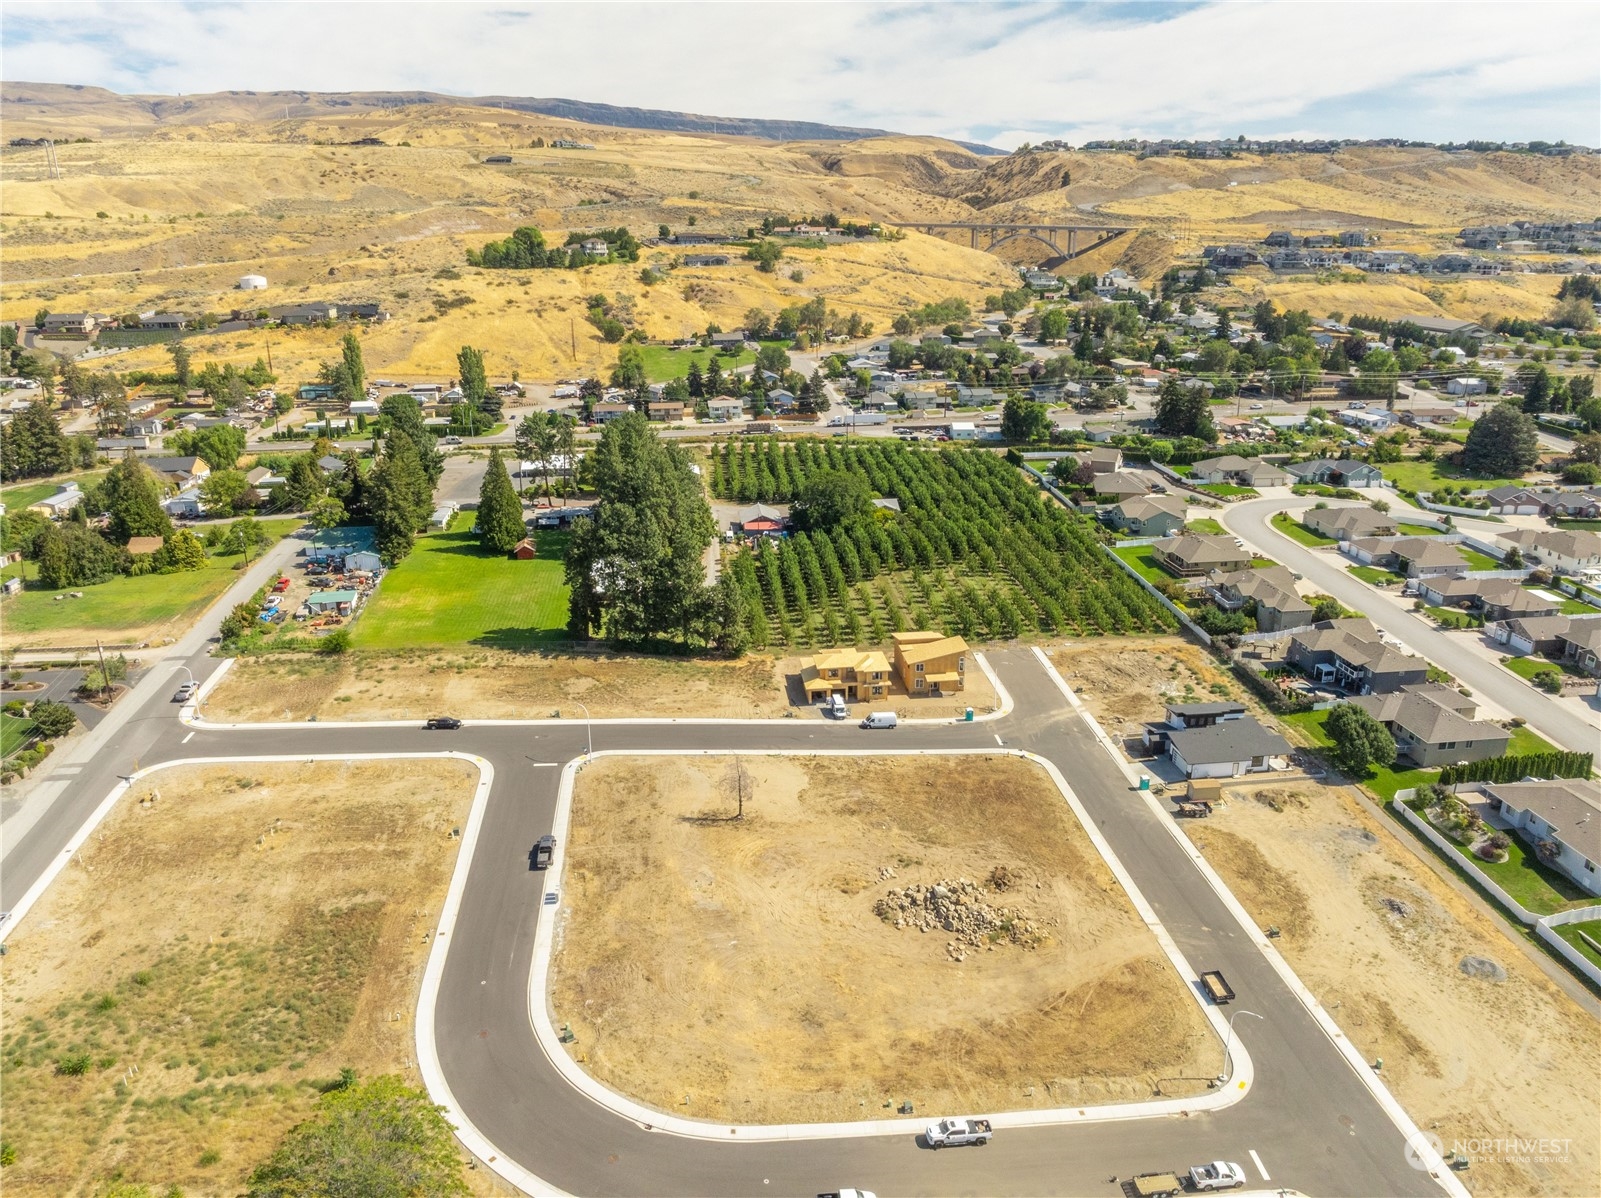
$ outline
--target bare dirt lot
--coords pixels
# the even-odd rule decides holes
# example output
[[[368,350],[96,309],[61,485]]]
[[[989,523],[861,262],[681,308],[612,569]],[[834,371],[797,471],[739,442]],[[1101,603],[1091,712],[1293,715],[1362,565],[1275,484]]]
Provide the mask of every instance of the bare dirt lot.
[[[1244,690],[1195,643],[1173,636],[1156,637],[1078,640],[1063,641],[1049,651],[1054,665],[1111,737],[1138,733],[1145,721],[1161,718],[1164,701],[1206,702],[1222,698],[1240,698]]]
[[[776,718],[788,713],[822,719],[817,708],[790,704],[785,678],[799,671],[799,659],[751,656],[732,662],[560,653],[520,653],[477,649],[460,653],[366,655],[359,652],[334,658],[294,654],[239,659],[201,708],[207,718],[218,722],[321,719],[366,720],[418,718],[446,713],[463,719],[537,719],[559,712],[568,718],[582,718],[581,701],[595,719],[625,717]],[[901,696],[881,705],[852,704],[853,715],[884,708],[923,718],[956,717],[967,705],[985,713],[998,701],[982,670],[972,669],[963,694],[947,699],[912,699]]]
[[[1399,834],[1345,789],[1294,783],[1227,790],[1231,801],[1208,821],[1183,821],[1190,836],[1261,925],[1281,927],[1280,949],[1368,1060],[1383,1057],[1385,1079],[1420,1127],[1440,1136],[1449,1152],[1454,1142],[1516,1137],[1569,1140],[1566,1162],[1500,1160],[1492,1148],[1468,1148],[1473,1164],[1463,1180],[1479,1195],[1572,1195],[1601,1193],[1601,1161],[1594,1132],[1601,1124],[1601,1028],[1539,971],[1499,927],[1444,884],[1395,839]]]
[[[3,1055],[5,1141],[18,1155],[3,1171],[7,1195],[100,1194],[111,1178],[197,1194],[234,1194],[287,1129],[311,1112],[321,1083],[350,1067],[364,1077],[395,1071],[420,1084],[412,1058],[416,988],[459,843],[450,833],[464,822],[476,774],[459,761],[183,767],[153,775],[126,797],[8,942],[0,984],[6,1010]]]
[[[922,1111],[1044,1108],[1201,1092],[1221,1059],[1216,1038],[1045,772],[1008,756],[752,758],[740,758],[752,779],[744,820],[735,820],[728,758],[607,758],[580,775],[568,844],[566,898],[549,998],[555,1020],[572,1024],[576,1059],[607,1085],[655,1107],[691,1117],[759,1123],[877,1118],[905,1099]],[[966,898],[952,924],[927,930],[926,886]]]

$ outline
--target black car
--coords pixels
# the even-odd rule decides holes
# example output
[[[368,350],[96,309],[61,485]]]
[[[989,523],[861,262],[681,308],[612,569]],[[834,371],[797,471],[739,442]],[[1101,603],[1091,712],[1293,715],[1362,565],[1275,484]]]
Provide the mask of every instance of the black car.
[[[534,847],[531,854],[533,868],[541,870],[547,868],[550,864],[556,843],[555,837],[547,834],[539,838]]]
[[[433,717],[426,721],[425,728],[429,730],[456,730],[462,728],[462,720],[452,717]]]

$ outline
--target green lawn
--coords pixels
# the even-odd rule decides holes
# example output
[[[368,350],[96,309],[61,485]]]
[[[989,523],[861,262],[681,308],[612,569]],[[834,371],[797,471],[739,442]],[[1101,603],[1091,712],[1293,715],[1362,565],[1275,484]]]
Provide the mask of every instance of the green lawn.
[[[1601,921],[1587,921],[1571,924],[1554,926],[1552,930],[1594,964],[1601,965],[1601,954],[1581,937],[1580,932],[1586,933],[1592,941],[1601,942]]]
[[[568,590],[564,582],[565,533],[544,532],[537,534],[538,557],[528,562],[482,552],[470,530],[475,514],[463,511],[456,516],[449,530],[420,537],[412,553],[385,576],[352,630],[354,644],[361,649],[390,649],[471,643],[502,648],[517,648],[567,638]]]
[[[1398,535],[1407,536],[1435,536],[1439,535],[1440,530],[1432,526],[1402,522],[1397,524]]]
[[[1562,663],[1552,661],[1537,655],[1514,657],[1502,664],[1505,668],[1527,680],[1531,680],[1534,674],[1543,670],[1554,669],[1577,676],[1581,674],[1576,667],[1566,666]]]
[[[12,716],[4,713],[0,713],[0,758],[8,757],[26,744],[34,726],[32,720]]]
[[[1450,628],[1469,628],[1477,626],[1477,622],[1474,617],[1465,612],[1459,610],[1435,606],[1427,606],[1426,611],[1441,624]]]
[[[1231,484],[1198,484],[1196,490],[1221,498],[1244,497],[1256,497],[1260,494],[1255,488],[1238,486]]]
[[[18,511],[55,493],[66,482],[77,482],[81,487],[97,481],[105,475],[106,470],[60,476],[49,481],[18,483],[0,489],[0,503],[4,503],[8,512]]]
[[[1400,462],[1380,464],[1380,469],[1385,478],[1395,483],[1397,487],[1419,492],[1428,493],[1445,484],[1471,483],[1475,488],[1492,489],[1501,485],[1517,484],[1520,480],[1505,478],[1481,478],[1439,460],[1429,462],[1416,459],[1408,459]]]
[[[1439,769],[1397,768],[1372,766],[1366,779],[1359,780],[1360,785],[1383,800],[1393,799],[1398,790],[1427,785],[1438,777]],[[1323,726],[1328,711],[1314,711],[1297,713],[1279,717],[1286,726],[1298,729],[1315,748],[1326,749],[1332,744]]]
[[[1508,859],[1502,863],[1487,862],[1473,855],[1467,846],[1452,844],[1458,853],[1527,910],[1539,915],[1549,914],[1595,900],[1565,876],[1546,866],[1515,829],[1509,835]]]
[[[1288,512],[1278,512],[1272,518],[1271,523],[1276,530],[1302,545],[1315,548],[1339,543],[1336,539],[1321,535],[1297,521]]]
[[[1546,753],[1557,751],[1554,746],[1527,728],[1522,726],[1512,729],[1506,755],[1511,756],[1519,756]]]
[[[1222,525],[1214,519],[1206,517],[1189,520],[1186,525],[1186,531],[1191,533],[1224,535],[1226,531]]]
[[[1402,581],[1401,576],[1392,572],[1375,567],[1360,565],[1347,566],[1348,572],[1371,585],[1383,587]]]
[[[1503,568],[1502,564],[1499,560],[1479,552],[1464,547],[1459,544],[1457,550],[1467,563],[1470,570],[1499,570]]]
[[[1601,531],[1601,520],[1595,520],[1575,519],[1571,520],[1559,519],[1552,522],[1560,529],[1578,531],[1584,530],[1591,531]]]
[[[644,363],[647,379],[651,382],[664,382],[688,376],[691,363],[698,363],[702,374],[706,373],[714,351],[706,347],[694,349],[649,345],[639,347]],[[734,360],[734,365],[746,365],[755,361],[755,351],[744,350]],[[731,368],[728,355],[719,355],[721,368],[725,373]]]
[[[1149,546],[1115,547],[1114,552],[1124,561],[1134,568],[1138,574],[1154,585],[1174,581],[1174,576],[1170,574],[1158,564]]]
[[[7,648],[16,649],[90,643],[98,636],[119,643],[143,641],[158,636],[175,636],[235,581],[241,555],[212,556],[202,569],[171,574],[116,578],[103,583],[79,588],[84,598],[56,600],[54,596],[71,592],[38,587],[36,564],[24,563],[25,592],[4,601]],[[303,523],[297,517],[260,521],[275,542]]]

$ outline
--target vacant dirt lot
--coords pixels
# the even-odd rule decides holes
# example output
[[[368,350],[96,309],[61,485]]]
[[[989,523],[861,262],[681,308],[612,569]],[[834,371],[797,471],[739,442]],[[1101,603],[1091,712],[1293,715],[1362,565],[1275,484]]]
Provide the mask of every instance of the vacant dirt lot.
[[[1177,636],[1066,641],[1049,650],[1052,663],[1110,735],[1137,734],[1145,721],[1161,717],[1164,701],[1204,702],[1243,696],[1243,689],[1198,646]]]
[[[1346,790],[1297,783],[1230,790],[1231,802],[1207,821],[1183,821],[1186,830],[1261,925],[1279,925],[1283,953],[1369,1060],[1383,1057],[1385,1079],[1421,1128],[1438,1133],[1449,1152],[1454,1142],[1515,1137],[1571,1140],[1569,1160],[1555,1164],[1499,1159],[1488,1149],[1472,1149],[1467,1185],[1478,1195],[1572,1195],[1601,1193],[1601,1161],[1594,1132],[1601,1122],[1601,1036],[1594,1020],[1530,964],[1502,930],[1443,884],[1394,838],[1407,834],[1374,817]]]
[[[465,821],[475,774],[455,761],[182,768],[157,774],[130,793],[12,937],[3,961],[5,1140],[18,1157],[3,1173],[7,1195],[100,1194],[111,1177],[199,1194],[234,1194],[286,1129],[311,1111],[321,1083],[350,1066],[363,1076],[399,1071],[417,1085],[412,1048],[416,988],[459,843],[450,833]]]
[[[582,718],[581,700],[594,718],[640,717],[775,718],[790,712],[821,719],[816,709],[790,704],[785,678],[798,672],[799,660],[752,656],[733,662],[554,653],[522,653],[476,650],[457,654],[351,654],[332,659],[299,654],[240,659],[205,702],[203,715],[215,721],[303,720],[307,718],[359,720],[421,718],[438,713],[477,719],[535,719],[557,712],[569,718]],[[877,706],[924,718],[956,716],[967,704],[984,713],[997,703],[989,682],[977,668],[971,670],[968,689],[957,699],[897,699]],[[868,704],[853,704],[853,714],[871,710]]]
[[[740,758],[751,779],[743,820],[735,820],[729,758],[607,758],[582,773],[574,803],[563,919],[550,996],[555,1021],[572,1023],[577,1058],[605,1083],[655,1107],[694,1117],[767,1123],[883,1117],[889,1104],[911,1099],[918,1111],[1018,1109],[1130,1100],[1198,1092],[1218,1067],[1221,1047],[1046,774],[1011,756],[938,758]],[[965,921],[1005,907],[986,934],[897,927],[874,911],[892,893],[965,879],[985,892],[963,907]]]

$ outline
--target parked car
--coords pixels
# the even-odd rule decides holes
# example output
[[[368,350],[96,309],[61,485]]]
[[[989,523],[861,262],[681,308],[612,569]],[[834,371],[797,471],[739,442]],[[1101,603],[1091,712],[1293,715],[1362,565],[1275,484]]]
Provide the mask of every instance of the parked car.
[[[462,722],[459,718],[445,716],[447,717],[434,717],[428,718],[425,724],[425,730],[456,730],[462,728]]]
[[[193,682],[187,682],[179,686],[173,697],[173,702],[184,703],[189,701],[193,696],[197,689],[197,685]]]
[[[278,579],[272,588],[273,592],[281,594],[287,590],[291,584],[291,579],[285,576]]]
[[[925,1131],[925,1139],[929,1147],[935,1149],[946,1146],[987,1145],[993,1134],[990,1119],[958,1118],[954,1119],[944,1119],[928,1125]]]
[[[452,435],[442,439],[442,444],[447,445],[459,445],[463,443],[461,437]]]
[[[824,705],[824,714],[836,719],[848,718],[849,712],[843,696],[838,694],[832,694]]]
[[[533,869],[541,870],[549,868],[556,843],[555,836],[546,834],[540,837],[535,844],[531,856]]]

